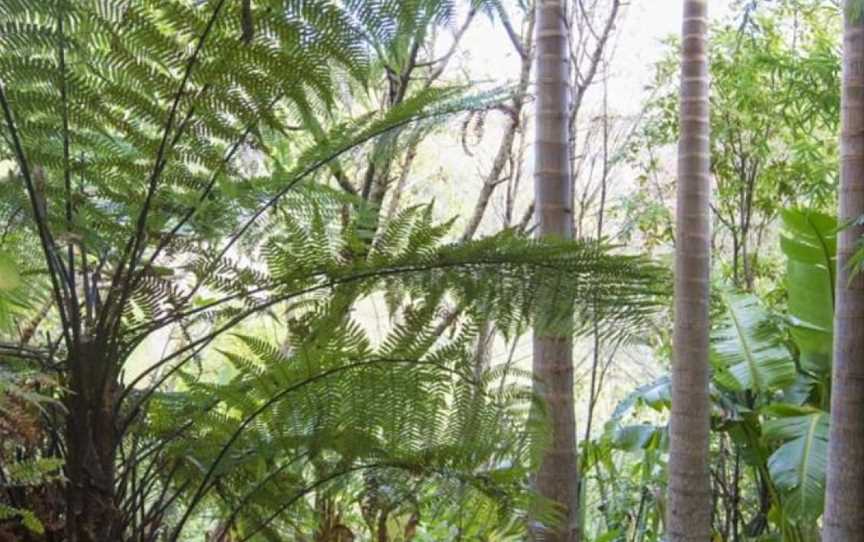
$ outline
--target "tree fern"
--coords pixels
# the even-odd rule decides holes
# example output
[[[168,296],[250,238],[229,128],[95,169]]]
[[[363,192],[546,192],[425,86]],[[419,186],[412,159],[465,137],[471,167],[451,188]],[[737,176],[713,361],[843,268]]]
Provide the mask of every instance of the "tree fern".
[[[316,177],[335,159],[410,124],[434,122],[458,111],[495,104],[505,93],[466,94],[465,89],[433,87],[406,97],[382,114],[368,114],[311,135],[292,123],[330,114],[344,80],[363,87],[379,59],[392,63],[404,37],[430,21],[445,25],[452,13],[452,1],[381,2],[178,0],[133,2],[12,0],[0,6],[0,158],[16,164],[3,188],[2,212],[15,218],[16,250],[31,259],[50,285],[51,297],[39,342],[26,349],[1,343],[0,357],[55,370],[60,382],[47,385],[70,413],[53,406],[47,420],[62,442],[42,437],[38,453],[64,456],[64,510],[55,510],[66,540],[87,541],[177,539],[203,503],[217,503],[251,535],[277,522],[309,493],[369,469],[411,478],[435,478],[480,495],[524,481],[519,463],[510,477],[501,457],[526,447],[501,428],[522,415],[513,390],[492,399],[467,362],[478,322],[491,319],[511,337],[528,324],[555,326],[577,305],[577,324],[599,320],[609,326],[639,325],[663,293],[666,273],[644,258],[614,254],[613,248],[578,242],[534,242],[510,231],[466,244],[448,244],[446,224],[433,223],[429,209],[411,209],[378,235],[377,215],[359,201],[315,189]],[[218,339],[265,317],[285,318],[290,337],[284,346],[238,337],[238,350],[221,348],[238,375],[220,386],[197,377],[194,368],[216,355]],[[360,300],[386,291],[399,319],[391,335],[375,345],[347,315]],[[137,368],[129,361],[156,337],[167,337],[164,352]],[[444,303],[463,308],[445,340],[438,331]],[[264,506],[263,492],[279,489],[283,510]],[[289,153],[277,152],[275,141],[288,141]]]

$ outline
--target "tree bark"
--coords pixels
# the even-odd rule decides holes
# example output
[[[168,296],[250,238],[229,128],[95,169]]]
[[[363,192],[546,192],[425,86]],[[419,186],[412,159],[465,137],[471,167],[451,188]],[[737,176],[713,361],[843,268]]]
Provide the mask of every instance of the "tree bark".
[[[538,0],[536,6],[537,83],[535,161],[535,190],[538,233],[541,237],[573,238],[572,181],[569,157],[569,116],[571,101],[569,82],[569,43],[564,0]],[[533,368],[536,391],[546,404],[551,428],[550,442],[544,451],[536,478],[536,489],[544,497],[558,505],[564,519],[556,526],[534,526],[533,536],[546,542],[575,542],[578,538],[577,512],[578,488],[573,380],[572,337],[561,331],[541,330],[534,330],[533,349]]]
[[[864,227],[854,225],[839,232],[834,331],[833,374],[826,502],[823,531],[823,542],[849,542],[864,541],[864,433],[864,275],[849,270],[849,263],[864,232]],[[844,33],[844,57],[842,101],[841,170],[839,205],[840,224],[858,221],[864,211],[864,21],[862,0],[847,0]]]
[[[675,324],[673,341],[672,408],[670,423],[669,501],[667,511],[667,535],[670,542],[708,542],[711,534],[712,499],[709,469],[709,437],[710,421],[709,386],[710,204],[709,83],[706,41],[707,33],[707,0],[684,0],[684,17],[682,29],[682,57],[680,103],[680,133],[678,167],[675,296]]]
[[[118,387],[116,376],[102,354],[100,345],[82,338],[77,350],[68,357],[70,379],[68,383],[69,392],[63,402],[68,412],[66,426],[66,475],[68,479],[66,490],[66,541],[71,542],[103,542],[109,540],[121,540],[119,513],[115,500],[115,454],[119,439],[115,406]]]

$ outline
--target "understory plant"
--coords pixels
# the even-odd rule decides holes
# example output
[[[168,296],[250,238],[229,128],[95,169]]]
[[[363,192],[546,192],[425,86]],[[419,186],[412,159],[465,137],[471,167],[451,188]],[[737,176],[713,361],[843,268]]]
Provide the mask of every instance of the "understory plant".
[[[712,482],[714,494],[713,532],[723,540],[778,540],[784,542],[817,542],[824,498],[827,458],[834,280],[836,275],[836,219],[808,209],[782,210],[781,248],[786,261],[784,303],[771,306],[756,296],[726,288],[716,288],[717,322],[712,332]],[[619,404],[600,438],[585,447],[602,508],[600,532],[610,540],[658,540],[662,532],[668,436],[663,420],[670,404],[669,379],[665,377],[637,389]]]

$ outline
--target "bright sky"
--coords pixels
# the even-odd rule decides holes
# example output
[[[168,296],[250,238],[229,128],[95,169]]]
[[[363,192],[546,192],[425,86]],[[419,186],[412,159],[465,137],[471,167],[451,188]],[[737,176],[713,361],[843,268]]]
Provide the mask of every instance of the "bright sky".
[[[651,79],[653,64],[661,58],[663,51],[660,41],[666,37],[680,32],[682,11],[682,0],[630,0],[619,24],[612,60],[612,78],[610,82],[610,107],[620,113],[632,113],[637,111],[643,96],[642,89]],[[518,74],[519,63],[501,26],[484,18],[475,22],[465,37],[464,44],[466,67],[475,79],[499,81],[515,79]],[[732,0],[711,0],[711,19],[721,20],[729,14]],[[507,12],[517,15],[518,9],[512,8]],[[505,0],[505,4],[514,5],[513,0]]]
[[[647,95],[643,88],[653,79],[653,66],[664,54],[663,38],[680,32],[682,0],[629,0],[628,6],[624,8],[610,52],[612,59],[608,83],[610,113],[628,117],[639,113]],[[467,214],[497,149],[503,127],[503,115],[493,113],[486,117],[483,140],[472,148],[473,157],[464,153],[459,139],[460,120],[456,120],[445,133],[429,138],[424,144],[411,179],[409,190],[418,201],[428,201],[434,198],[441,218],[449,218],[456,214]],[[516,82],[521,64],[501,24],[481,15],[474,21],[463,39],[459,54],[453,59],[449,68],[452,73],[462,71],[473,81],[487,83],[492,88]],[[587,118],[598,111],[602,95],[599,84],[586,97],[582,115]],[[730,13],[729,6],[735,0],[712,0],[712,17],[719,21]],[[493,198],[492,206],[484,219],[484,224],[494,230],[501,212],[500,198]],[[520,190],[530,199],[531,137],[529,133],[525,167],[526,178]],[[521,28],[521,12],[516,6],[516,0],[503,0],[516,29]],[[449,48],[449,39],[442,39],[438,46],[443,50]],[[464,12],[456,17],[455,25],[461,25],[465,16]],[[462,0],[463,11],[467,10],[468,0]]]
[[[619,23],[608,84],[610,110],[619,115],[636,115],[647,97],[644,87],[653,79],[653,66],[666,52],[662,39],[681,31],[682,0],[630,0]],[[453,122],[453,128],[430,138],[423,146],[409,188],[417,202],[435,198],[437,211],[441,218],[450,218],[458,214],[465,216],[473,205],[482,180],[497,148],[502,128],[502,114],[487,116],[484,139],[472,149],[473,157],[464,153],[458,138],[459,121]],[[487,81],[493,86],[514,82],[518,76],[519,60],[500,24],[481,18],[476,20],[464,38],[461,57],[454,59],[454,66],[462,67],[474,81]],[[608,385],[613,388],[605,399],[600,409],[611,409],[623,389],[631,389],[634,384],[626,378],[646,381],[657,375],[639,373],[653,370],[640,353],[636,350],[621,353],[628,359],[634,360],[631,373],[621,382],[614,378]],[[524,175],[520,191],[518,217],[531,198],[533,182],[531,176],[531,135],[529,135]],[[501,193],[494,196],[484,219],[485,231],[496,231],[502,211]],[[710,0],[713,20],[721,20],[728,17],[733,0]],[[523,341],[516,349],[515,362],[527,368],[531,358],[531,341]],[[626,192],[631,174],[621,170],[613,181],[617,192]],[[599,85],[586,104],[585,110],[597,109],[601,97]],[[577,373],[582,374],[585,370],[580,364],[585,352],[577,348]],[[503,353],[496,346],[495,363],[503,362]],[[516,14],[518,10],[510,8],[509,13]],[[514,0],[504,0],[512,7]]]

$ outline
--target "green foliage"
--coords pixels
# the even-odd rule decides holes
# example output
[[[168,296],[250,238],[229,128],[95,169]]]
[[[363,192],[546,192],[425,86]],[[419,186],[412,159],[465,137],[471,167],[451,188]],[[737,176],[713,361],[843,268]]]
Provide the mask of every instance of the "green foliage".
[[[25,509],[17,508],[0,503],[0,522],[6,522],[12,520],[20,520],[23,526],[29,531],[36,534],[43,534],[45,529],[42,523],[33,512]]]
[[[787,210],[782,213],[781,247],[787,258],[787,274],[788,306],[790,321],[790,331],[801,353],[801,364],[803,369],[824,378],[829,374],[831,365],[831,352],[833,340],[834,287],[836,274],[836,219],[810,210]]]
[[[784,506],[787,514],[801,522],[813,521],[821,515],[823,507],[828,450],[828,413],[811,407],[802,407],[780,404],[766,406],[765,413],[773,418],[764,423],[763,437],[766,441],[783,443],[770,457],[768,465],[773,481],[784,493]]]
[[[29,306],[22,286],[22,278],[14,261],[10,255],[0,252],[0,330],[10,330],[13,321],[13,317]]]
[[[222,383],[201,381],[187,364],[174,365],[184,384],[184,392],[158,393],[143,428],[148,442],[170,442],[165,460],[176,466],[171,477],[161,482],[181,490],[188,505],[176,528],[179,532],[200,502],[219,507],[244,537],[268,531],[282,532],[309,512],[306,494],[353,493],[363,476],[373,475],[379,483],[405,492],[430,491],[422,506],[463,507],[490,519],[485,523],[472,523],[479,533],[514,534],[524,526],[520,519],[539,505],[526,493],[527,476],[533,466],[532,448],[542,431],[530,417],[531,389],[510,380],[520,373],[508,365],[478,372],[473,356],[479,325],[490,319],[507,338],[518,335],[532,322],[538,326],[583,325],[597,321],[610,333],[620,326],[640,326],[662,296],[667,273],[642,257],[615,255],[593,242],[535,241],[509,231],[468,243],[446,244],[450,224],[434,223],[430,206],[408,208],[391,220],[370,245],[362,221],[339,224],[341,198],[313,191],[314,200],[297,193],[280,207],[279,221],[271,220],[271,233],[258,249],[266,270],[226,258],[217,266],[210,294],[236,296],[244,302],[197,301],[201,309],[190,321],[230,329],[240,318],[262,306],[273,307],[273,316],[287,323],[288,335],[278,346],[250,335],[237,335],[232,347],[219,349],[233,367],[234,376]],[[387,334],[376,340],[351,316],[352,308],[384,296],[392,319]],[[251,282],[267,288],[267,298],[245,297]],[[172,438],[178,418],[186,421],[184,435]],[[460,308],[455,319],[442,318],[449,304]],[[577,319],[563,318],[576,307]]]
[[[3,363],[0,367],[0,470],[2,474],[4,491],[20,493],[43,490],[52,484],[64,480],[60,470],[64,462],[56,457],[46,457],[32,453],[32,441],[36,439],[41,430],[37,421],[39,413],[45,413],[48,406],[58,406],[53,398],[36,390],[33,382],[42,380],[41,384],[49,384],[44,377],[14,370],[15,365]],[[19,524],[30,533],[43,534],[45,530],[43,522],[26,499],[21,502],[9,504],[0,501],[0,524]]]
[[[771,284],[781,273],[765,243],[781,208],[804,206],[817,210],[833,210],[836,197],[840,93],[839,9],[823,2],[807,1],[760,3],[741,21],[720,22],[712,28],[710,38],[712,169],[716,187],[712,215],[716,220],[716,240],[721,268],[738,288],[753,291],[760,279]],[[631,159],[640,172],[639,189],[623,201],[621,213],[626,219],[628,232],[641,233],[649,246],[674,241],[670,210],[674,192],[673,176],[661,158],[678,139],[678,42],[672,38],[667,56],[658,64],[644,120],[631,150]]]
[[[726,317],[714,331],[712,335],[712,359],[716,372],[713,378],[717,384],[734,391],[768,392],[775,389],[781,389],[793,383],[796,377],[796,369],[793,357],[787,348],[782,344],[779,330],[755,297],[751,295],[725,294],[724,301],[727,309]]]
[[[520,433],[510,429],[525,413],[520,404],[530,397],[529,389],[509,387],[501,394],[472,378],[471,353],[475,331],[468,323],[453,339],[419,348],[414,332],[422,338],[432,332],[434,313],[421,305],[374,348],[356,323],[347,318],[331,329],[319,324],[335,321],[329,305],[303,316],[287,342],[279,348],[249,337],[240,338],[247,355],[225,352],[238,374],[223,386],[187,381],[191,394],[178,413],[167,404],[154,410],[154,430],[180,416],[186,420],[218,397],[224,406],[194,421],[194,433],[177,446],[183,466],[173,482],[201,481],[201,465],[217,465],[215,456],[238,430],[242,431],[211,476],[220,483],[218,494],[227,515],[243,500],[249,501],[239,513],[239,531],[246,537],[262,526],[258,524],[290,499],[295,504],[276,520],[285,521],[300,514],[307,503],[296,498],[313,490],[322,481],[330,481],[325,491],[350,490],[349,480],[373,476],[392,491],[416,492],[423,486],[435,488],[426,505],[451,506],[457,493],[460,506],[485,507],[482,496],[501,499],[500,506],[514,507],[506,501],[519,495],[529,465]],[[501,509],[491,527],[518,512]],[[307,329],[327,331],[308,335]]]
[[[113,430],[58,439],[36,434],[20,471],[36,480],[46,458],[68,453],[66,493],[102,495],[110,505],[99,521],[132,540],[178,539],[215,511],[246,538],[267,539],[296,532],[296,521],[324,514],[311,499],[338,501],[333,494],[355,492],[378,513],[408,514],[439,504],[454,513],[456,501],[483,519],[466,531],[481,536],[516,536],[528,511],[544,520],[550,517],[526,489],[535,444],[541,439],[542,416],[528,417],[533,398],[509,365],[481,371],[472,360],[479,327],[490,319],[509,341],[533,324],[540,329],[599,321],[607,333],[638,326],[667,292],[668,274],[645,258],[614,253],[616,248],[584,242],[532,241],[512,230],[461,245],[448,242],[449,225],[433,222],[431,207],[410,208],[381,226],[374,202],[328,190],[317,183],[327,168],[372,146],[373,162],[408,124],[426,128],[448,115],[468,109],[487,109],[507,96],[499,91],[469,96],[465,88],[431,87],[402,96],[384,111],[312,126],[312,118],[335,119],[345,93],[363,93],[382,71],[391,79],[432,27],[450,22],[456,3],[438,0],[383,2],[174,0],[133,2],[11,0],[0,6],[0,101],[3,131],[0,160],[15,163],[8,182],[3,182],[0,212],[16,229],[4,249],[27,256],[26,270],[50,281],[52,298],[34,325],[44,324],[34,346],[24,349],[13,332],[3,336],[1,355],[58,373],[64,388],[50,388],[71,411],[66,418],[54,402],[44,418],[53,436],[93,430],[97,419]],[[373,339],[350,314],[359,304],[384,297],[393,319],[386,336]],[[263,322],[275,323],[286,336],[275,343],[246,330]],[[204,376],[204,366],[226,360],[233,368],[229,378],[214,382]],[[4,272],[3,297],[20,287],[32,302],[32,285]],[[410,510],[388,508],[418,491],[430,496]],[[108,496],[89,471],[97,467],[117,485]],[[4,509],[27,523],[26,511]],[[146,359],[143,368],[131,363],[136,354]],[[154,340],[165,349],[151,356]]]
[[[769,535],[769,521],[781,541],[799,542],[819,539],[815,523],[821,515],[824,496],[827,447],[830,362],[836,243],[836,219],[807,208],[782,210],[781,248],[786,257],[785,291],[788,303],[770,309],[754,295],[724,291],[720,297],[724,312],[712,331],[712,426],[715,431],[716,479],[721,481],[731,446],[736,459],[735,476],[740,476],[742,463],[751,468],[755,476],[738,478],[739,492],[749,486],[751,491],[762,494],[757,502],[742,500],[733,505],[744,511],[750,508],[753,518],[746,527],[751,533]],[[630,453],[645,454],[664,449],[665,427],[656,423],[623,424],[622,417],[644,405],[657,412],[669,408],[668,377],[636,389],[620,403],[603,438],[611,447]],[[715,482],[718,498],[730,498],[729,488]]]

